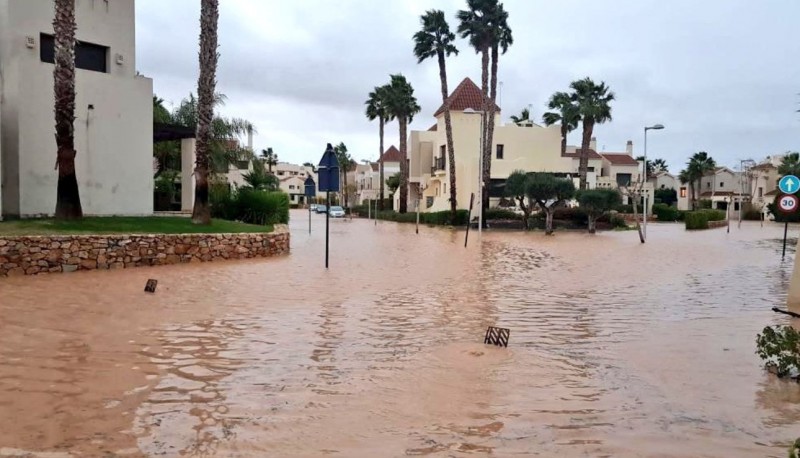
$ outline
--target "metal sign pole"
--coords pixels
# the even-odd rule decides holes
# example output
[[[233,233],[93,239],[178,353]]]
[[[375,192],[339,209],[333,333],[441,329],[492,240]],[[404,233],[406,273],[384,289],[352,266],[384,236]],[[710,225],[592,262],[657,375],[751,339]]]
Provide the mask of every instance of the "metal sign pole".
[[[309,209],[308,213],[309,217],[309,227],[308,225],[309,234],[311,234],[311,219],[312,217],[311,206],[310,204],[308,205]]]
[[[329,224],[330,214],[329,210],[330,206],[330,193],[326,192],[327,207],[326,208],[326,233],[325,256],[325,264],[326,270],[329,266]]]
[[[419,225],[420,211],[419,198],[417,198],[416,201],[416,234],[419,234]]]
[[[473,207],[475,195],[474,193],[471,193],[470,204],[468,212],[467,225],[467,227],[465,237],[465,242],[464,244],[465,248],[467,247],[468,239],[469,232],[471,224],[471,214]]]
[[[788,227],[788,220],[785,224],[783,240],[783,246],[782,259],[785,258],[786,248],[787,237]]]

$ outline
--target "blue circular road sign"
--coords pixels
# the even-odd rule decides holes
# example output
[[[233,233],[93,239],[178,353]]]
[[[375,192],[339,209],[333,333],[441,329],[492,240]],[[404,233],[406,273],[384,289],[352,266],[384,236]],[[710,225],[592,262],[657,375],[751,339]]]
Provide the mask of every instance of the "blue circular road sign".
[[[785,194],[795,194],[800,188],[800,180],[797,176],[791,175],[786,175],[780,179],[778,186],[781,192]]]

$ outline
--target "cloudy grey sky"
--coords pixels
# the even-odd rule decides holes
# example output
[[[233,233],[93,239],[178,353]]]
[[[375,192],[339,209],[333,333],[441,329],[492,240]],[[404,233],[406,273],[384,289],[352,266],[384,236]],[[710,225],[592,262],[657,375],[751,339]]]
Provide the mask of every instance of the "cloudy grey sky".
[[[599,150],[622,151],[628,138],[634,141],[636,153],[641,155],[644,125],[661,122],[668,128],[648,135],[648,156],[666,158],[672,170],[677,172],[691,153],[705,149],[722,164],[737,165],[739,160],[800,149],[800,42],[795,31],[800,17],[800,0],[558,0],[505,0],[516,42],[499,61],[504,119],[530,105],[537,120],[545,110],[545,101],[554,91],[566,89],[570,81],[587,76],[607,82],[616,94],[612,122],[595,128]],[[431,60],[418,65],[413,57],[411,36],[419,28],[419,15],[431,7],[444,10],[454,30],[456,10],[464,8],[465,0],[293,0],[221,0],[218,90],[228,96],[222,115],[246,118],[257,126],[256,150],[272,146],[282,160],[318,162],[326,142],[345,142],[356,159],[377,159],[378,127],[364,117],[363,104],[370,89],[387,81],[390,73],[403,72],[414,86],[422,111],[410,127],[424,130],[434,122],[432,115],[441,103],[437,65]],[[137,0],[137,68],[153,80],[156,94],[174,104],[196,88],[200,0]],[[451,91],[465,76],[480,81],[480,60],[464,40],[459,39],[460,55],[447,61]],[[387,145],[397,142],[397,123],[387,126]],[[580,141],[579,130],[570,135],[570,144]]]

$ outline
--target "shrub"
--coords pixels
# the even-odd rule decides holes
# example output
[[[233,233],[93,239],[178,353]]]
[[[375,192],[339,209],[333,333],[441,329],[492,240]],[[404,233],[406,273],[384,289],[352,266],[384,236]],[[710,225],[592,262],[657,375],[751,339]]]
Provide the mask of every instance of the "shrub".
[[[687,212],[685,216],[685,226],[687,230],[691,230],[708,229],[708,217],[705,212],[698,211],[696,212]]]
[[[761,215],[762,215],[760,211],[753,209],[749,209],[744,212],[742,216],[743,219],[749,221],[760,221],[762,217]]]
[[[616,215],[611,215],[609,219],[609,222],[613,228],[626,228],[629,226],[628,225],[624,218],[621,217]],[[602,220],[602,218],[599,220],[598,221]]]
[[[702,213],[706,215],[708,221],[722,221],[726,219],[726,212],[721,210],[703,209],[705,210],[698,210],[697,213]]]
[[[420,223],[431,225],[447,225],[460,226],[467,224],[468,210],[457,210],[455,221],[451,221],[451,215],[449,210],[436,212],[426,213],[420,213]],[[402,214],[392,211],[384,211],[378,213],[378,219],[406,223],[416,223],[416,212],[410,212]]]
[[[260,191],[248,189],[242,189],[237,191],[235,199],[236,215],[236,219],[246,223],[257,224],[287,224],[289,220],[289,198],[288,194],[281,192],[276,192]]]
[[[672,188],[667,189],[656,189],[654,192],[654,202],[659,202],[671,206],[676,203],[678,199],[676,190]]]
[[[553,216],[554,220],[560,220],[569,221],[586,225],[587,221],[587,215],[585,210],[581,208],[577,207],[573,208],[567,207],[562,207],[554,209],[554,214]]]
[[[616,206],[615,206],[614,210],[620,213],[633,213],[633,210],[632,205],[618,205]]]
[[[712,201],[708,199],[702,199],[698,201],[698,209],[711,209],[712,207]]]
[[[494,220],[521,220],[523,215],[520,215],[511,210],[498,208],[490,208],[485,212],[484,216],[485,220],[489,221]]]
[[[289,196],[281,192],[258,191],[251,188],[244,188],[233,191],[225,184],[211,185],[209,195],[212,217],[222,219],[240,221],[253,224],[287,224],[289,219]]]
[[[679,211],[674,207],[664,204],[654,204],[652,208],[653,215],[656,215],[659,221],[675,221],[678,219],[678,215]]]
[[[685,217],[687,213],[690,213],[688,211],[684,210],[678,210],[676,221],[683,222],[681,221],[685,221]]]
[[[782,377],[800,372],[800,333],[791,326],[786,325],[772,327],[768,326],[763,329],[762,333],[757,335],[756,342],[757,347],[756,352],[763,361],[764,359],[766,367],[775,367],[778,377]]]
[[[774,199],[773,202],[767,205],[769,213],[773,215],[776,222],[800,222],[800,212],[794,212],[787,214],[778,210],[778,202],[781,197],[781,194],[777,194]]]

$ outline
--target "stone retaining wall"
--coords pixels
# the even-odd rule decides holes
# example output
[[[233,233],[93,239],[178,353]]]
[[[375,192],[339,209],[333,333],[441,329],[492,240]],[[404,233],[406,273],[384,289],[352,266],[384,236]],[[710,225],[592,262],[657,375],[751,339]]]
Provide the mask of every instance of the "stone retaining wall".
[[[272,233],[195,234],[77,235],[49,236],[14,236],[0,237],[0,277],[15,275],[30,275],[81,270],[114,269],[195,262],[207,262],[222,259],[240,259],[273,256],[289,252],[290,240],[288,228],[284,225],[276,225]]]

